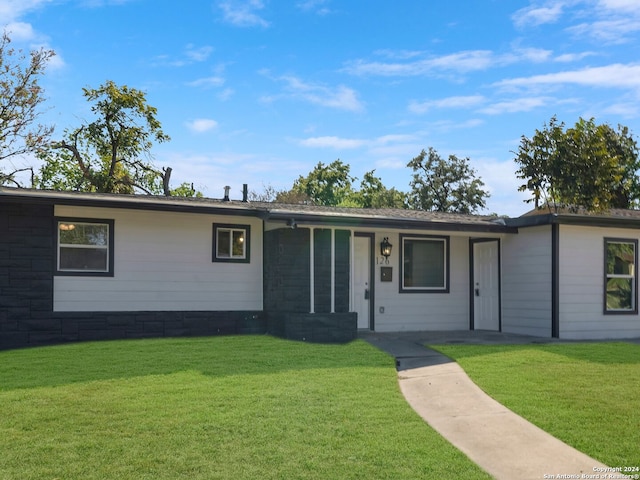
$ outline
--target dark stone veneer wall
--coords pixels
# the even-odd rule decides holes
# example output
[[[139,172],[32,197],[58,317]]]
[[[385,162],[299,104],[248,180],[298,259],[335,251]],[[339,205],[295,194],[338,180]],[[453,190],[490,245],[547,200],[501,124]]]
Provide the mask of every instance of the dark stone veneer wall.
[[[0,205],[0,349],[14,348],[89,340],[239,334],[258,334],[269,333],[291,339],[320,342],[349,342],[357,336],[357,314],[348,312],[349,300],[349,231],[336,230],[336,276],[335,283],[336,313],[330,313],[330,230],[314,230],[315,258],[315,291],[316,313],[309,314],[309,229],[285,229],[265,232],[264,311],[64,312],[53,312],[54,232],[54,205],[47,202],[25,203],[5,200]]]
[[[288,339],[319,342],[349,342],[357,337],[357,314],[349,311],[349,261],[350,233],[345,230],[335,230],[335,313],[331,313],[331,231],[327,229],[314,229],[314,313],[310,314],[310,230],[306,228],[281,229],[264,232],[264,306],[268,317],[269,333]]]

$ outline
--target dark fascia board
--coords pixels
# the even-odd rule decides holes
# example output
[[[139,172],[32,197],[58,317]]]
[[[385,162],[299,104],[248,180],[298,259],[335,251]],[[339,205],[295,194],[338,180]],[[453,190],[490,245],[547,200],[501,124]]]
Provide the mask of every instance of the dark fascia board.
[[[89,198],[85,195],[76,197],[72,195],[58,197],[55,193],[50,195],[25,195],[21,194],[15,195],[0,190],[0,201],[8,203],[25,203],[47,205],[60,205],[126,209],[209,214],[222,214],[263,218],[265,214],[263,209],[251,208],[248,204],[236,205],[240,202],[235,202],[228,207],[221,205],[208,205],[185,202],[184,204],[147,200],[143,197],[122,195],[122,198],[107,198],[101,197]]]
[[[640,229],[640,219],[609,216],[560,214],[551,214],[535,215],[527,217],[522,217],[511,219],[505,219],[507,225],[517,228],[522,228],[554,224],[583,226]]]
[[[296,224],[349,227],[390,228],[401,230],[415,229],[445,231],[493,233],[517,233],[517,228],[498,223],[494,224],[489,223],[483,224],[444,222],[411,219],[379,218],[373,218],[350,216],[340,216],[286,213],[270,213],[265,220],[282,221],[294,220]]]

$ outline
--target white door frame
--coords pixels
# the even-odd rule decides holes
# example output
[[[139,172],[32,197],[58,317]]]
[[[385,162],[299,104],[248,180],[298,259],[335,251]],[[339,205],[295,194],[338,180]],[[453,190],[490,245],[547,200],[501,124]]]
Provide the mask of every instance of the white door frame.
[[[493,319],[497,326],[496,331],[502,331],[502,321],[501,309],[502,305],[501,292],[501,243],[499,238],[477,238],[475,239],[470,239],[470,253],[469,257],[470,261],[470,294],[469,298],[470,304],[470,330],[475,330],[478,326],[476,320],[475,304],[476,296],[481,295],[482,285],[477,285],[478,281],[476,278],[475,246],[482,243],[495,242],[497,245],[497,254],[494,267],[497,274],[497,319]]]
[[[369,246],[369,254],[367,259],[368,271],[368,287],[369,309],[367,326],[360,327],[361,323],[359,318],[358,322],[358,328],[367,328],[372,331],[375,329],[374,320],[375,289],[374,266],[374,254],[375,234],[367,232],[354,232],[354,236],[357,238],[364,238],[368,240]],[[355,279],[353,279],[352,283],[354,290],[352,293],[354,312],[356,309],[356,297],[358,297],[365,294],[364,290],[360,289],[356,292],[355,285]],[[353,272],[359,269],[355,264],[357,256],[354,251],[352,257],[354,264]]]

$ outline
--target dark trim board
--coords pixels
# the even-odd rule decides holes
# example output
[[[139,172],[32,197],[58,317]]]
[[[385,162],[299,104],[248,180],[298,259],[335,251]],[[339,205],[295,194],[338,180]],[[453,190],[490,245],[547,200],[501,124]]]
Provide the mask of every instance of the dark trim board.
[[[559,290],[559,270],[560,256],[559,252],[560,234],[560,229],[558,223],[553,223],[551,226],[552,254],[551,262],[552,260],[552,301],[551,324],[551,334],[552,338],[559,338],[560,332],[559,307],[559,301],[560,297]]]

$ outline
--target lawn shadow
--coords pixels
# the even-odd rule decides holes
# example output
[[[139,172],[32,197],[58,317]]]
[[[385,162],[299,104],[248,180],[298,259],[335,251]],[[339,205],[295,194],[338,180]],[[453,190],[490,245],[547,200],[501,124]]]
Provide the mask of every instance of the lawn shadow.
[[[544,352],[574,360],[583,361],[607,365],[616,364],[640,364],[640,345],[636,343],[620,341],[611,342],[591,341],[562,342],[527,344],[479,345],[468,345],[451,344],[429,345],[429,347],[444,354],[450,353],[455,349],[455,358],[459,360],[464,358],[477,357],[512,351]]]
[[[392,367],[394,361],[361,340],[343,344],[314,344],[281,339],[265,335],[255,336],[240,336],[176,338],[87,342],[0,352],[0,391],[15,389],[44,387],[86,382],[133,378],[154,375],[166,375],[184,371],[198,371],[205,375],[215,377],[239,375],[257,375],[297,370],[363,367]]]

